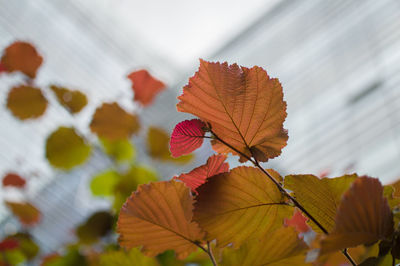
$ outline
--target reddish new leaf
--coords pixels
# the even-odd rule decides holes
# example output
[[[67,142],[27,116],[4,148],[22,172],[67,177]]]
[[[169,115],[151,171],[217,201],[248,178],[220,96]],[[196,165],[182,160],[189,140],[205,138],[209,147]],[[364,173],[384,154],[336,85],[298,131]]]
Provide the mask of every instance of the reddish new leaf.
[[[19,246],[19,242],[17,240],[13,239],[9,239],[7,238],[0,242],[0,252],[6,251],[7,250],[11,250],[17,248]]]
[[[256,66],[252,68],[240,67],[236,64],[230,65],[226,63],[212,63],[201,60],[198,72],[189,80],[189,84],[184,87],[182,95],[177,98],[181,101],[177,104],[178,111],[190,113],[198,117],[203,121],[209,123],[212,131],[226,143],[215,140],[212,142],[214,150],[220,153],[240,154],[228,147],[227,144],[249,157],[252,156],[263,162],[280,155],[282,148],[286,146],[288,137],[287,132],[283,128],[283,123],[286,117],[286,103],[283,99],[283,94],[281,85],[277,79],[271,79],[263,69]],[[243,156],[240,160],[246,160]]]
[[[32,79],[36,77],[36,73],[38,68],[39,68],[43,61],[43,59],[33,46],[30,43],[17,41],[12,44],[6,48],[4,53],[1,59],[1,63],[8,73],[9,72],[20,71]]]
[[[309,231],[310,230],[310,226],[308,226],[306,222],[307,222],[308,219],[304,216],[303,215],[297,208],[292,218],[288,219],[285,219],[285,225],[293,227],[300,233],[304,233]]]
[[[21,223],[25,225],[30,226],[34,225],[38,223],[41,215],[40,212],[35,206],[28,202],[15,202],[5,201],[6,206],[11,210],[14,215],[18,217]]]
[[[7,173],[3,178],[2,182],[4,187],[9,186],[17,187],[20,188],[24,187],[26,183],[25,179],[18,175],[19,174],[11,173]]]
[[[228,172],[229,170],[229,164],[224,161],[228,158],[224,155],[214,155],[209,157],[205,165],[203,165],[194,169],[190,172],[181,174],[180,176],[174,178],[182,181],[195,192],[197,193],[196,189],[200,186],[205,183],[208,178],[221,173]]]
[[[191,153],[202,145],[205,133],[204,129],[206,126],[201,120],[197,119],[190,120],[186,120],[181,122],[176,125],[171,136],[170,145],[170,150],[173,157],[177,157]]]
[[[381,239],[389,237],[393,231],[393,219],[391,210],[386,199],[383,194],[383,188],[378,179],[364,176],[356,179],[350,189],[344,193],[335,218],[335,226],[333,230],[321,243],[321,254],[359,245],[362,244],[371,244]]]
[[[153,101],[155,96],[161,91],[165,88],[165,84],[152,76],[145,70],[141,70],[130,73],[128,77],[132,82],[132,88],[134,92],[134,101],[140,102],[144,106],[150,105]]]

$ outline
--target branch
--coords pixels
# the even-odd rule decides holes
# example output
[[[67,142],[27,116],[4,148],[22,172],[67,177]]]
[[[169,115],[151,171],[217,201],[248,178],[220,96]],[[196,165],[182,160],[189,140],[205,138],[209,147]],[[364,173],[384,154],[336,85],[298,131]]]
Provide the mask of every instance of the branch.
[[[266,171],[260,164],[253,154],[251,150],[252,149],[249,149],[252,154],[252,157],[249,156],[242,152],[223,140],[210,129],[211,134],[213,135],[215,139],[219,141],[245,158],[250,161],[266,175],[288,199],[293,202],[294,205],[298,208],[324,232],[324,234],[328,234],[328,233],[327,229],[322,226],[302,205],[283,188],[281,184]],[[346,257],[353,266],[356,266],[356,264],[349,254],[348,255],[347,249],[343,249],[345,250],[342,250],[343,255]]]
[[[204,248],[200,243],[196,242],[193,243],[196,245],[202,250],[206,253],[207,253],[213,265],[213,266],[217,266],[217,264],[213,254],[212,251],[209,241],[207,241],[207,248]]]

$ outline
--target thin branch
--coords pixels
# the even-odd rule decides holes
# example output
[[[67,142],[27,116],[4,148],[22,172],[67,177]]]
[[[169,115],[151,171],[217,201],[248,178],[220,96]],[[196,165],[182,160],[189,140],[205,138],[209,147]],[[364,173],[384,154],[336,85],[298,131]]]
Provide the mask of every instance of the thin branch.
[[[207,242],[207,248],[204,248],[201,244],[197,242],[193,242],[193,243],[206,253],[207,253],[213,265],[213,266],[217,266],[217,264],[211,249],[210,244],[211,243]]]
[[[328,234],[328,233],[327,229],[320,224],[299,202],[286,191],[278,181],[274,178],[263,168],[255,157],[253,153],[251,157],[242,152],[223,140],[210,129],[211,134],[213,135],[215,139],[219,141],[245,158],[250,161],[266,175],[288,199],[293,202],[294,205],[298,208],[311,220],[326,234]],[[356,264],[349,254],[348,255],[347,249],[345,249],[341,251],[344,255],[349,261],[353,266],[356,266]],[[249,148],[250,152],[252,151]]]

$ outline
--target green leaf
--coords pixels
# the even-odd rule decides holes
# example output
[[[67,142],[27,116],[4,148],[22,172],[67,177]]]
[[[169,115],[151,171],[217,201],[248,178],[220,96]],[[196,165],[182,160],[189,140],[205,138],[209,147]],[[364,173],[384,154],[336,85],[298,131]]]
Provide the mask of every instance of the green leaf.
[[[130,161],[133,160],[136,155],[136,152],[134,147],[132,143],[127,139],[125,139],[109,140],[105,138],[101,138],[100,140],[104,151],[105,153],[114,159],[118,162]]]
[[[131,265],[150,266],[157,266],[159,265],[156,259],[147,257],[140,252],[138,248],[133,248],[127,252],[123,250],[111,251],[101,254],[99,260],[99,266],[127,266]]]
[[[85,162],[88,158],[91,152],[91,148],[80,135],[78,135],[74,128],[63,127],[59,127],[57,130],[50,134],[46,141],[46,157],[52,166],[56,167],[61,169],[68,170],[72,168]]]
[[[91,191],[93,195],[98,196],[112,196],[114,191],[115,185],[118,183],[120,176],[115,170],[107,170],[105,171],[100,173],[95,176],[92,180],[90,186]]]

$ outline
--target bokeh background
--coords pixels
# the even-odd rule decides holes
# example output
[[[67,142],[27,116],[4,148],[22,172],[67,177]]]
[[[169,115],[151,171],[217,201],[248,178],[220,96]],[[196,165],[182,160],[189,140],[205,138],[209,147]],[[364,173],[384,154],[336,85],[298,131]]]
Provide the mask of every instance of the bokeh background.
[[[118,101],[125,109],[140,112],[142,125],[157,125],[171,132],[176,123],[190,116],[176,112],[175,104],[183,86],[198,67],[199,59],[226,61],[249,67],[257,65],[266,69],[270,76],[279,78],[283,86],[288,108],[288,117],[284,125],[289,131],[289,141],[281,156],[267,163],[267,168],[275,168],[283,174],[300,173],[335,176],[355,172],[379,178],[385,184],[392,182],[400,177],[400,2],[396,0],[341,0],[333,1],[249,0],[245,1],[225,0],[214,1],[154,0],[141,1],[131,0],[0,0],[0,50],[16,40],[30,41],[44,57],[44,63],[38,73],[37,83],[57,83],[82,90],[89,96],[89,103],[79,116],[73,118],[49,95],[50,105],[44,117],[30,122],[19,122],[5,107],[8,89],[18,77],[0,76],[0,176],[9,171],[16,171],[29,180],[26,196],[43,212],[43,220],[31,232],[44,252],[53,252],[75,237],[70,230],[96,209],[108,207],[109,202],[93,198],[87,188],[92,176],[110,165],[110,161],[97,149],[86,164],[69,172],[63,172],[52,168],[45,159],[44,152],[45,139],[49,133],[61,125],[73,125],[90,138],[87,126],[96,107],[103,101]],[[128,73],[138,68],[145,68],[168,85],[167,90],[157,97],[155,104],[145,110],[133,104]],[[196,152],[196,160],[190,165],[179,167],[154,161],[146,155],[144,143],[138,137],[135,141],[139,161],[153,166],[165,180],[203,163],[212,152],[207,144]],[[4,206],[0,204],[0,236],[16,230],[19,225]],[[0,199],[9,196],[0,187]],[[232,167],[237,163],[237,158],[228,158]]]

